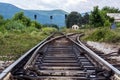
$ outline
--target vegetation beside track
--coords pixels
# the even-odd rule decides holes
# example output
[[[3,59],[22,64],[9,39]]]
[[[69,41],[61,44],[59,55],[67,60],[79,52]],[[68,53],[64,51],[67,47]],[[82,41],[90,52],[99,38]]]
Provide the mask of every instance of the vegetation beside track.
[[[10,58],[12,59],[16,58],[23,54],[28,50],[34,46],[39,42],[45,38],[52,33],[52,32],[57,31],[58,26],[53,25],[54,26],[54,28],[46,27],[47,25],[42,25],[35,20],[31,20],[27,17],[25,16],[23,12],[18,12],[20,13],[16,13],[11,19],[7,19],[7,20],[3,18],[4,17],[0,15],[0,54],[0,60],[6,60],[7,57],[5,58],[1,57],[2,56],[16,56],[13,58],[14,57]],[[118,12],[120,11],[114,8],[106,7],[101,10],[100,11],[98,7],[94,7],[94,9],[90,15],[87,15],[87,14],[83,16],[84,22],[82,22],[83,24],[78,25],[81,27],[79,30],[74,30],[65,28],[61,29],[62,32],[67,33],[81,33],[81,32],[85,33],[85,35],[82,39],[86,41],[95,41],[111,43],[120,43],[120,23],[117,23],[117,29],[111,30],[107,27],[110,26],[113,21],[113,19],[106,17],[106,13],[112,10],[113,12],[117,11]],[[69,23],[76,24],[76,21],[74,20]],[[76,16],[81,16],[79,14],[75,14],[72,18]],[[98,20],[96,23],[96,18],[97,20],[100,16],[102,20]],[[93,16],[95,15],[100,15],[97,17]],[[77,20],[77,21],[80,21],[81,24],[80,19]],[[75,18],[79,18],[81,18],[79,17],[78,17]],[[51,25],[49,25],[49,26],[53,26]],[[103,14],[104,12],[104,16]],[[70,16],[69,14],[68,16]],[[36,17],[35,19],[37,19]],[[101,26],[103,27],[100,27]]]
[[[4,61],[5,60],[14,60],[21,56],[23,54],[30,49],[40,42],[42,40],[48,36],[52,33],[56,31],[57,31],[57,29],[52,27],[51,28],[49,27],[44,26],[39,23],[35,21],[30,20],[30,19],[25,16],[23,16],[25,15],[21,12],[16,14],[13,16],[14,17],[8,20],[5,20],[1,15],[0,18],[0,60]]]
[[[120,43],[120,29],[118,28],[114,30],[112,30],[108,28],[96,28],[98,29],[93,29],[87,30],[89,29],[85,30],[84,31],[86,36],[83,38],[81,39],[88,41],[88,40],[91,41],[101,42],[112,43]]]
[[[19,57],[19,56],[23,54],[31,48],[33,47],[38,43],[49,35],[52,34],[50,33],[56,30],[53,28],[43,28],[43,29],[42,31],[36,30],[30,31],[29,33],[29,29],[26,29],[25,32],[17,31],[11,31],[13,32],[8,31],[4,33],[0,32],[0,56],[14,56],[13,58]]]
[[[106,27],[101,27],[103,28],[89,28],[76,30],[68,29],[63,29],[62,31],[66,33],[81,33],[81,32],[85,34],[86,35],[81,38],[81,39],[85,41],[92,41],[99,42],[114,43],[120,43],[120,28],[119,27],[116,29],[112,30]]]
[[[66,19],[66,24],[68,28],[71,28],[72,26],[72,25],[76,24],[80,26],[80,30],[78,30],[75,32],[78,32],[82,31],[83,32],[85,33],[85,37],[81,39],[88,41],[88,40],[93,41],[112,43],[120,43],[120,22],[116,22],[115,18],[113,17],[108,16],[107,13],[115,13],[119,14],[120,12],[120,10],[118,8],[106,6],[101,9],[99,9],[99,6],[95,6],[91,12],[89,14],[81,16],[81,14],[77,12],[71,12]],[[75,31],[69,30],[68,31],[67,29],[63,31],[70,32],[74,32]],[[112,28],[111,26],[112,24]],[[113,29],[110,29],[111,28]]]

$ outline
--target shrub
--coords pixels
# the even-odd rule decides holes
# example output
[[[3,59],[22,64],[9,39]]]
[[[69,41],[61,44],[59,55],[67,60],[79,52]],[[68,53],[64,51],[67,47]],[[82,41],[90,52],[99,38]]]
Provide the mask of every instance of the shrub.
[[[31,23],[31,27],[34,27],[38,29],[41,29],[41,24],[36,21],[32,21]]]
[[[25,26],[21,23],[18,21],[9,21],[9,22],[5,24],[5,28],[8,30],[21,30],[25,29]]]
[[[109,20],[106,20],[104,24],[105,27],[110,27],[111,24],[110,24]]]
[[[96,30],[85,38],[87,40],[95,41],[104,42],[115,42],[113,43],[120,41],[120,36],[113,31],[107,28],[100,28]]]
[[[26,26],[30,26],[31,20],[23,14],[25,13],[23,12],[19,12],[15,14],[12,19],[15,21],[19,21]]]
[[[0,26],[4,24],[5,22],[5,21],[2,15],[0,15]]]
[[[27,33],[32,33],[30,32],[37,31],[38,32],[40,30],[34,27],[27,27],[24,31]]]
[[[52,27],[58,29],[59,29],[59,26],[55,24],[45,24],[42,26],[47,27]]]
[[[116,27],[120,27],[120,22],[119,22],[115,24],[118,26]]]
[[[4,25],[2,26],[0,26],[0,32],[4,33],[7,32],[7,31]]]
[[[0,34],[0,44],[4,44],[4,35],[1,31]]]
[[[44,27],[46,28],[42,28],[43,35],[44,34],[46,34],[47,35],[57,31],[57,29],[56,28]]]

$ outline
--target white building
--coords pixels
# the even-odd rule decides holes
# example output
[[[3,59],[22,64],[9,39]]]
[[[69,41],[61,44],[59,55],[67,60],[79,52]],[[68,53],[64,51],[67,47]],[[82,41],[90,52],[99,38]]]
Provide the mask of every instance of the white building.
[[[78,25],[74,25],[73,24],[72,29],[77,30],[79,29],[79,26]]]
[[[115,22],[120,22],[120,13],[107,13],[107,17],[108,16],[112,18],[114,18]]]

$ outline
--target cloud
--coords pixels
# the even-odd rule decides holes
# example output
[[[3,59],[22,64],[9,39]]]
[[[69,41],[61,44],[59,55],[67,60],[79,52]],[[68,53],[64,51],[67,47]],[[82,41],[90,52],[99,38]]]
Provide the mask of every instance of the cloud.
[[[26,9],[42,10],[47,10],[60,9],[64,10],[68,12],[75,11],[81,12],[81,13],[90,11],[92,10],[94,6],[99,6],[99,8],[101,8],[105,6],[109,6],[113,7],[120,8],[119,4],[120,2],[120,0],[0,0],[0,2],[4,2],[13,4],[21,8]]]

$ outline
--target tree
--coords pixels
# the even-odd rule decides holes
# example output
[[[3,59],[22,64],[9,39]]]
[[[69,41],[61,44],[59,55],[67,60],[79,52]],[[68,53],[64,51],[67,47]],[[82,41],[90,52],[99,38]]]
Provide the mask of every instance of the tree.
[[[20,12],[16,13],[13,17],[13,20],[18,21],[19,21],[25,25],[26,26],[30,26],[30,21],[31,23],[30,19],[25,16],[24,17],[24,12]]]
[[[90,24],[91,24],[95,27],[105,26],[104,25],[104,21],[103,16],[100,12],[98,8],[98,6],[96,6],[95,8],[94,6],[94,10],[91,12],[90,19]]]
[[[120,13],[120,10],[118,8],[105,6],[105,7],[102,8],[102,11],[104,11],[108,13]]]
[[[114,18],[109,18],[111,17],[107,16],[107,13],[120,13],[120,10],[117,8],[105,6],[105,7],[102,8],[104,9],[100,10],[104,12],[104,15],[107,21],[108,19],[110,23],[113,23],[114,22]]]
[[[66,24],[67,28],[73,27],[71,26],[75,24],[77,25],[81,25],[82,21],[82,19],[81,14],[80,14],[77,12],[72,12],[67,16],[66,20]]]
[[[88,24],[89,22],[89,14],[87,13],[86,12],[82,19],[82,24]]]

